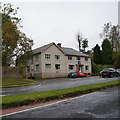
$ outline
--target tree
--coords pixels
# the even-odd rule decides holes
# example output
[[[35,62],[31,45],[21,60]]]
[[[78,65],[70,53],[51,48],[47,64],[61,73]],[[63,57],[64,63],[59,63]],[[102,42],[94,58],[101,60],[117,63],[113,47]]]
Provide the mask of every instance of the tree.
[[[112,64],[113,63],[112,54],[113,51],[112,50],[110,41],[107,39],[105,39],[102,44],[102,58],[103,64]]]
[[[0,3],[0,9],[2,16],[2,22],[0,26],[2,26],[2,56],[3,54],[2,58],[2,62],[3,60],[2,65],[5,66],[9,66],[13,64],[17,64],[14,62],[18,61],[19,58],[23,58],[21,57],[19,57],[29,52],[31,52],[31,48],[33,44],[33,40],[29,39],[25,34],[20,31],[21,25],[21,19],[16,17],[17,11],[20,8],[14,9],[13,10],[13,6],[9,3],[8,4],[4,4],[3,7]],[[20,63],[22,64],[27,63],[25,62]],[[27,61],[27,57],[26,60]]]
[[[81,46],[82,41],[83,39],[82,34],[79,34],[78,32],[77,37],[77,41],[79,45],[79,52],[81,52],[82,51]]]
[[[102,64],[101,52],[100,48],[98,44],[97,43],[93,50],[94,52],[93,57],[93,61],[97,64]]]
[[[110,33],[112,25],[110,21],[109,23],[104,24],[102,33],[100,35],[100,39],[101,37],[104,41],[104,39],[108,39],[108,41],[110,37]]]
[[[102,40],[107,39],[111,42],[112,50],[114,50],[118,49],[118,43],[120,43],[120,35],[119,31],[120,27],[119,29],[120,26],[116,25],[113,26],[110,22],[106,24],[105,23],[103,27],[103,31],[100,35],[100,38],[104,39]]]
[[[89,47],[88,46],[88,40],[86,39],[85,38],[82,42],[83,53],[84,51],[85,53],[85,48]]]
[[[117,50],[118,48],[118,44],[120,43],[120,39],[119,26],[117,25],[115,26],[114,26],[111,28],[110,35],[109,37],[111,42],[112,48],[113,50]]]

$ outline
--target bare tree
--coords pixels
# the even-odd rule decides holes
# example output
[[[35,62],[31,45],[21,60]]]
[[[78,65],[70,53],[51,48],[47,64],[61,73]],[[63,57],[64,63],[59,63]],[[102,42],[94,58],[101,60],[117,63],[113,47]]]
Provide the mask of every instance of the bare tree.
[[[82,34],[78,33],[77,36],[77,41],[79,45],[79,51],[81,52],[82,51],[81,46],[82,48],[81,44],[83,39]]]

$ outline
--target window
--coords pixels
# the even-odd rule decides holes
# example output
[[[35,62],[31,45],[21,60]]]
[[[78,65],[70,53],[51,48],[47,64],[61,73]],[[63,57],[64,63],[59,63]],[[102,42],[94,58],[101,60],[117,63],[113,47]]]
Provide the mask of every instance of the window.
[[[74,65],[69,65],[69,70],[73,70],[74,69]]]
[[[51,64],[45,64],[45,66],[46,70],[50,70],[51,68]]]
[[[39,64],[36,65],[36,70],[39,70]]]
[[[50,54],[45,54],[45,59],[50,59]]]
[[[36,55],[35,58],[36,62],[39,58],[39,55]]]
[[[60,55],[55,55],[55,59],[57,60],[60,59]]]
[[[80,57],[76,57],[77,60],[80,60]]]
[[[55,66],[56,70],[60,69],[60,64],[55,64]]]
[[[89,58],[85,57],[85,61],[88,61],[88,59]]]
[[[85,66],[85,70],[89,70],[89,66]]]
[[[30,66],[27,66],[27,70],[29,73],[30,69]]]
[[[72,60],[72,56],[68,56],[68,60]]]
[[[33,56],[31,59],[31,64],[33,64]]]

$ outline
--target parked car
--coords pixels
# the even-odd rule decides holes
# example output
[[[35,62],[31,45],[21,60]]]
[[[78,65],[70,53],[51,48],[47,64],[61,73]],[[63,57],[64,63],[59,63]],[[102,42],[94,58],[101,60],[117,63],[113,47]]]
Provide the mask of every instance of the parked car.
[[[119,73],[119,77],[120,75],[120,68],[119,68],[115,70]]]
[[[100,72],[99,76],[103,78],[107,76],[108,77],[119,77],[119,74],[115,69],[111,68],[106,68],[108,69],[104,69],[104,70]]]
[[[72,72],[68,74],[68,77],[71,78],[76,78],[77,77],[77,73],[73,72]]]
[[[86,75],[87,74],[83,73],[78,72],[77,75],[77,77],[86,77]]]

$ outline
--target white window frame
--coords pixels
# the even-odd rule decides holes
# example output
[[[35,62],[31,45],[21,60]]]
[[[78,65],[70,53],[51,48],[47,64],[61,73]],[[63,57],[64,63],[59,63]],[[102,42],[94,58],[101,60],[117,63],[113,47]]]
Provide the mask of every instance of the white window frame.
[[[60,55],[55,55],[55,60],[59,60],[60,59]]]
[[[51,55],[50,57],[50,54],[45,54],[45,59],[50,59]]]

